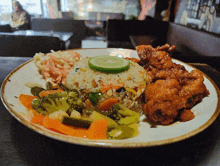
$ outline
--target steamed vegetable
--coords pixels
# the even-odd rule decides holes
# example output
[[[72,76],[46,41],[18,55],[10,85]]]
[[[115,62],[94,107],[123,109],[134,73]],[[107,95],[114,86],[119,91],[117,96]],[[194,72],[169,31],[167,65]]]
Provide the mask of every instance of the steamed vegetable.
[[[108,124],[108,120],[104,119],[99,119],[101,120],[94,121],[90,126],[88,130],[87,137],[87,138],[92,139],[107,139],[107,134]]]
[[[99,112],[100,111],[93,110],[90,116],[89,117],[90,120],[95,121],[101,119],[106,119],[108,122],[108,126],[111,127],[117,126],[118,124],[112,119]]]
[[[132,128],[127,126],[121,125],[119,126],[118,126],[112,129],[109,129],[108,133],[107,134],[110,139],[123,139],[130,138],[134,135],[135,131],[136,130]]]
[[[117,103],[115,104],[114,104],[108,113],[108,117],[109,117],[114,120],[120,125],[127,125],[135,123],[138,123],[140,118],[140,114],[137,113],[123,106],[122,104]]]
[[[40,97],[39,94],[46,89],[39,87],[35,86],[31,88],[31,93],[35,96]]]
[[[90,100],[95,103],[98,102],[98,101],[101,97],[101,93],[99,92],[92,92],[91,94],[90,92],[89,99]]]
[[[32,107],[31,108],[32,102],[33,100],[38,98],[39,97],[24,94],[20,94],[19,96],[19,100],[26,108],[31,109]]]
[[[84,137],[86,136],[88,131],[86,130],[88,129],[81,128],[77,128],[62,124],[60,121],[51,119],[47,116],[46,115],[43,123],[43,125],[44,127],[51,130],[54,130],[67,135],[80,137]]]
[[[19,98],[23,105],[30,109],[32,113],[30,117],[30,122],[37,124],[42,125],[46,128],[60,133],[72,136],[83,137],[91,139],[123,139],[130,138],[137,135],[137,125],[135,124],[139,122],[140,115],[137,113],[127,108],[120,104],[118,98],[110,98],[100,102],[99,101],[103,93],[99,92],[87,92],[88,96],[83,96],[75,89],[68,89],[61,83],[53,87],[49,82],[46,85],[46,89],[39,87],[32,87],[31,92],[34,96],[27,95],[21,94]],[[123,84],[120,84],[116,89],[123,89]],[[96,106],[99,109],[95,109]],[[85,101],[83,98],[85,97]]]
[[[70,92],[62,91],[58,91],[58,93],[56,89],[56,92],[49,94],[46,96],[41,97],[40,99],[36,99],[32,101],[31,105],[33,109],[34,109],[38,112],[43,114],[46,115],[50,114],[56,111],[60,111],[61,110],[66,112],[70,115],[73,110],[82,111],[83,105],[82,100],[77,97],[78,94],[74,91],[68,91]]]
[[[69,115],[73,110],[76,110],[81,113],[84,106],[82,100],[80,98],[76,97],[72,97],[69,95],[66,99],[70,107],[70,109],[68,111]]]
[[[53,86],[51,82],[48,81],[46,84],[46,90],[52,90]]]
[[[81,119],[70,117],[66,117],[64,116],[61,121],[62,123],[68,125],[76,127],[85,128],[89,128],[92,122],[92,121]]]
[[[47,96],[54,93],[61,92],[64,90],[58,89],[56,90],[44,90],[39,93],[39,96],[42,97]]]
[[[107,138],[108,120],[98,120],[94,122],[93,121],[88,129],[82,128],[74,127],[67,125],[61,123],[60,121],[51,119],[47,116],[46,115],[43,122],[43,126],[48,129],[67,135],[79,137],[83,137],[91,139],[107,139]]]
[[[54,98],[50,96],[49,97],[45,97],[41,99],[40,103],[40,107],[46,110],[48,113],[49,114],[53,113],[53,112],[61,110],[66,112],[69,108],[69,106],[67,102],[66,98]]]
[[[35,110],[31,109],[30,111],[32,112],[31,116],[30,119],[31,117],[30,122],[37,124],[43,125],[43,123],[45,116],[42,114],[36,112]]]
[[[110,98],[106,100],[101,103],[100,102],[99,109],[99,110],[108,111],[110,110],[113,105],[119,102],[117,98]]]

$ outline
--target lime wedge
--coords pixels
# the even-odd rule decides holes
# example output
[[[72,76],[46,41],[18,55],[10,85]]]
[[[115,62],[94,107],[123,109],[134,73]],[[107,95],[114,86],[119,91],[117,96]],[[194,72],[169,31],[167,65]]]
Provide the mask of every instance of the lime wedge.
[[[105,55],[100,55],[102,56],[98,56],[90,58],[88,62],[89,63],[89,67],[95,70],[101,71],[103,72],[114,73],[118,73],[124,71],[128,69],[130,64],[130,61],[123,58],[121,58],[113,56]]]

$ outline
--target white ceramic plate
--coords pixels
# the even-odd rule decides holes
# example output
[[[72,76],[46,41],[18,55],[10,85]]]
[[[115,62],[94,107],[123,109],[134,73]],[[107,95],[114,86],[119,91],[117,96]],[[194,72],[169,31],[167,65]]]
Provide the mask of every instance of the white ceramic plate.
[[[45,86],[45,82],[39,74],[37,68],[32,60],[25,63],[17,68],[11,73],[7,77],[4,81],[1,88],[1,98],[3,102],[8,110],[15,118],[26,126],[35,131],[43,135],[62,141],[75,144],[91,146],[102,147],[118,147],[122,148],[135,147],[145,147],[162,145],[180,141],[188,138],[197,134],[205,129],[212,124],[217,117],[219,113],[220,108],[219,95],[219,90],[213,81],[209,77],[204,74],[204,82],[208,89],[210,93],[210,95],[202,100],[202,102],[197,105],[192,109],[196,117],[192,120],[187,122],[177,122],[171,125],[167,126],[157,126],[157,128],[151,128],[150,124],[144,121],[145,117],[146,116],[142,115],[139,129],[140,133],[139,135],[133,138],[122,140],[91,140],[83,138],[73,137],[63,135],[46,129],[38,125],[33,124],[29,122],[26,110],[24,106],[19,103],[18,97],[21,93],[26,94],[30,94],[29,88],[25,87],[24,84],[29,81],[33,82],[37,82]],[[83,56],[89,56],[89,57],[101,55],[105,55],[109,54],[113,56],[121,55],[127,57],[134,57],[138,58],[136,50],[124,49],[113,49],[81,49],[75,50]],[[188,71],[196,69],[191,66],[177,60],[173,60],[174,62],[185,66]]]

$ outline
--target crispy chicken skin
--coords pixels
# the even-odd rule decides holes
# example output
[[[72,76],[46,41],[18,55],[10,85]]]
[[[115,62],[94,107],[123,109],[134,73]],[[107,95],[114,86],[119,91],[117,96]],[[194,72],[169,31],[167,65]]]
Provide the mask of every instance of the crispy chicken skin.
[[[141,45],[136,48],[140,60],[138,63],[144,67],[152,83],[146,85],[145,92],[145,103],[142,108],[145,115],[151,119],[152,121],[167,125],[173,122],[177,119],[184,121],[190,120],[194,118],[194,114],[190,110],[194,105],[200,101],[205,97],[209,95],[209,92],[206,88],[205,84],[203,83],[204,79],[202,73],[197,70],[193,70],[190,72],[188,72],[183,65],[173,63],[171,58],[171,54],[175,48],[175,46],[171,46],[167,44],[160,47],[154,48],[149,45]]]
[[[144,104],[143,109],[144,114],[145,114],[150,117],[150,119],[154,121],[155,122],[159,122],[162,124],[168,124],[174,121],[178,114],[178,110],[184,107],[185,105],[185,101],[179,95],[179,93],[181,89],[181,87],[179,83],[176,79],[169,79],[165,80],[157,80],[155,83],[149,84],[148,83],[145,89],[145,100],[146,104]]]

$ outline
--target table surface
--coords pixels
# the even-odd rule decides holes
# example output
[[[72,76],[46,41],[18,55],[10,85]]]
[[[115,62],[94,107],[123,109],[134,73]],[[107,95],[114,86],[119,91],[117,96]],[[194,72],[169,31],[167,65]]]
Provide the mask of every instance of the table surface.
[[[7,166],[11,165],[16,166],[47,165],[75,165],[79,166],[84,165],[104,166],[121,165],[152,165],[175,166],[191,165],[196,166],[215,166],[220,165],[220,117],[217,118],[212,125],[202,132],[186,140],[168,145],[154,147],[129,149],[107,148],[99,148],[76,145],[58,141],[39,134],[31,130],[19,122],[7,111],[2,102],[0,102],[0,160],[1,166]],[[0,57],[0,86],[5,78],[10,72],[23,63],[31,59],[30,58],[8,57]],[[220,74],[211,67],[205,64],[191,64],[208,75],[220,88]]]

